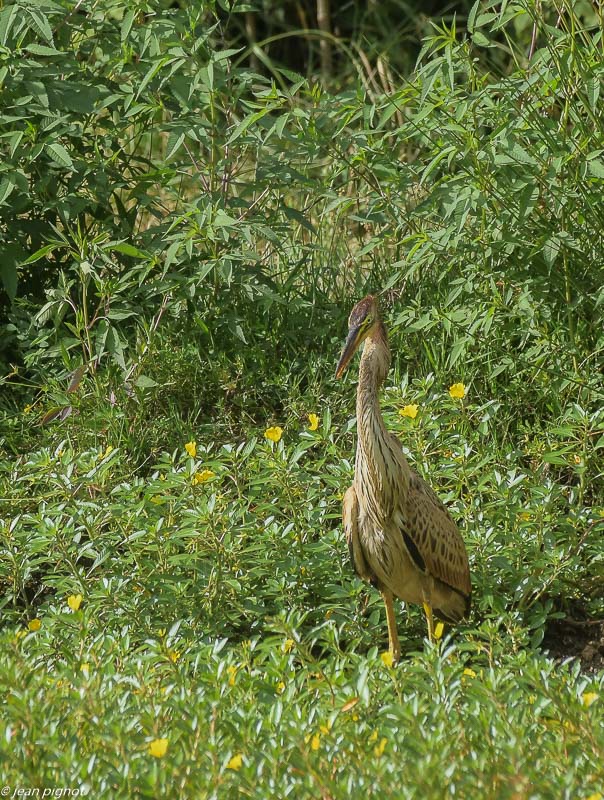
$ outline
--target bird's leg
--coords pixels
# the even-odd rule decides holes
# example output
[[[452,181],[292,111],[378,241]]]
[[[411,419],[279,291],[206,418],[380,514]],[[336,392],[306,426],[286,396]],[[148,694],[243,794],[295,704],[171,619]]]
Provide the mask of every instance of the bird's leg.
[[[400,656],[400,646],[398,636],[392,593],[384,590],[382,594],[386,609],[389,639],[389,651],[393,657],[393,661],[397,662]]]
[[[430,642],[434,642],[434,628],[432,608],[430,603],[425,600],[423,602],[423,608],[426,616],[428,627],[428,637]]]

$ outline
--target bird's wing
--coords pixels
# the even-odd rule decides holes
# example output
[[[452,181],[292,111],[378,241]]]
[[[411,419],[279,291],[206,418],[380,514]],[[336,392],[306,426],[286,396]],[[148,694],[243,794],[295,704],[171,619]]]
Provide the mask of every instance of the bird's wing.
[[[342,511],[343,521],[343,525],[349,550],[351,561],[354,569],[358,576],[367,581],[371,581],[374,577],[368,566],[362,547],[359,536],[359,505],[355,489],[352,484],[346,492],[343,499],[343,507]]]
[[[442,501],[429,485],[413,470],[409,469],[409,490],[403,506],[395,512],[395,519],[400,529],[409,554],[419,568],[437,578],[467,598],[471,596],[471,583],[467,553],[463,539],[456,525]],[[395,434],[391,434],[394,445],[403,456],[402,444]]]
[[[403,535],[410,554],[418,566],[466,597],[471,594],[471,585],[467,553],[463,539],[455,523],[444,505],[428,484],[415,473],[412,473],[408,493],[402,515],[405,521]]]

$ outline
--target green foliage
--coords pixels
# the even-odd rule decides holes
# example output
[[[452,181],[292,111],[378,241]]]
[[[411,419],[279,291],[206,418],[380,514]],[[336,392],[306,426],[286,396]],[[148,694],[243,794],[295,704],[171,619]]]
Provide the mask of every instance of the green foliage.
[[[336,73],[317,81],[311,31],[295,42],[309,51],[298,60],[282,46],[294,33],[269,5],[206,3],[72,4],[20,1],[0,8],[0,213],[3,388],[0,475],[0,660],[2,777],[7,785],[71,786],[117,797],[199,796],[444,797],[595,797],[602,787],[604,673],[553,658],[551,630],[568,617],[594,624],[602,617],[604,502],[602,487],[604,433],[601,311],[604,295],[601,195],[604,165],[602,21],[589,4],[475,3],[463,31],[455,19],[433,25],[413,75],[393,77],[408,56],[393,54],[395,3],[383,3],[369,21],[355,2],[349,43],[337,42]],[[336,386],[331,380],[350,304],[367,290],[380,291],[395,360],[383,397],[387,426],[400,434],[410,460],[449,503],[469,546],[474,594],[472,618],[443,641],[430,647],[418,608],[400,621],[404,661],[391,669],[377,655],[387,642],[380,597],[351,574],[340,524],[340,501],[352,475],[354,374]],[[245,50],[242,32],[261,7],[267,41]],[[466,399],[452,399],[447,387],[463,380]],[[263,435],[272,424],[285,429],[278,444]],[[165,756],[149,752],[156,739],[169,741]],[[398,414],[404,404],[418,404],[414,420]],[[309,430],[308,413],[319,414],[319,429]]]

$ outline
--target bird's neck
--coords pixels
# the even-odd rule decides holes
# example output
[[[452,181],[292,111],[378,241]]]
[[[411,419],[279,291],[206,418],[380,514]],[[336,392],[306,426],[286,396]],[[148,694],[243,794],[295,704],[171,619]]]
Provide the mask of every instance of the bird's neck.
[[[387,479],[387,467],[386,458],[391,449],[390,438],[384,424],[379,405],[379,390],[388,373],[390,362],[390,352],[384,327],[380,322],[366,339],[360,364],[359,379],[357,390],[357,410],[358,456],[376,473],[373,477],[381,483]]]

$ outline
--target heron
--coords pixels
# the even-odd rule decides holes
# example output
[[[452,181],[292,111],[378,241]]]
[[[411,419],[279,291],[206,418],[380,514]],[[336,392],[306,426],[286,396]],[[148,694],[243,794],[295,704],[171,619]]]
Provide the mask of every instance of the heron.
[[[354,479],[343,498],[343,524],[353,568],[359,577],[375,586],[381,593],[386,610],[390,652],[394,663],[401,657],[394,607],[394,597],[408,603],[422,605],[426,616],[429,641],[434,640],[434,617],[455,624],[468,614],[471,601],[471,584],[467,552],[462,536],[447,509],[430,486],[409,465],[398,437],[387,431],[380,411],[379,392],[389,370],[391,358],[386,329],[381,319],[376,297],[368,295],[355,305],[348,319],[348,334],[336,371],[336,379],[340,379],[360,345],[364,343],[360,364],[356,400],[357,438]]]

